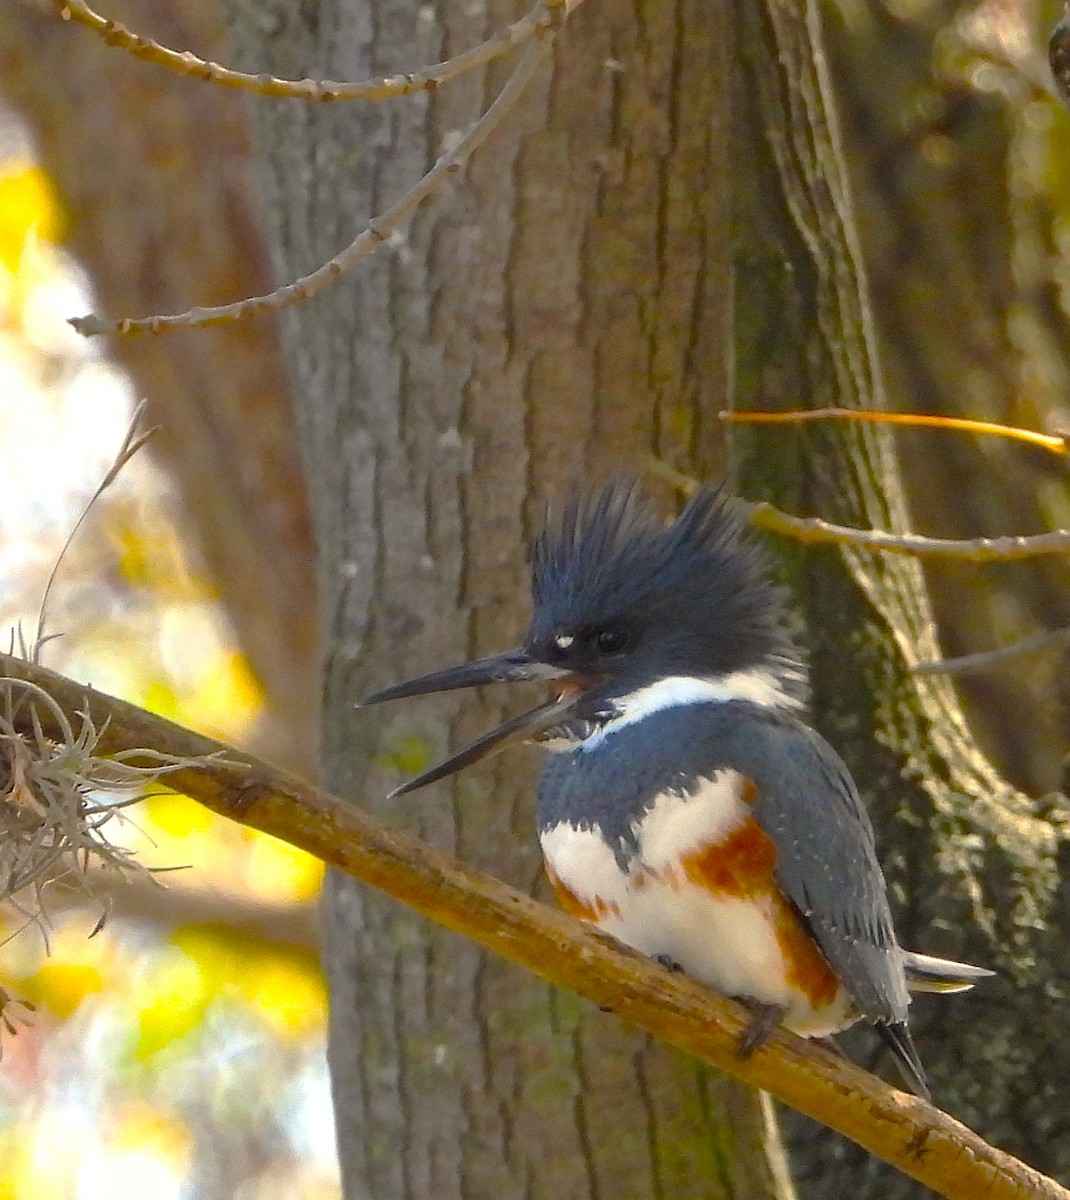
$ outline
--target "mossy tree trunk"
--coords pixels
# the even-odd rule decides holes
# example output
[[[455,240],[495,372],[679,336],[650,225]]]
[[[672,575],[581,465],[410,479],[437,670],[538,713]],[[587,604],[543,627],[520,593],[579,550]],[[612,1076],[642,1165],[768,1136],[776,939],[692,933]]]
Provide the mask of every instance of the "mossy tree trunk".
[[[831,62],[841,109],[890,400],[899,409],[969,416],[1058,433],[1070,424],[1070,318],[1062,232],[1070,215],[1070,114],[1042,87],[1050,80],[1044,50],[1057,10],[1037,0],[990,12],[963,4],[924,5],[904,15],[880,0],[828,8]],[[918,532],[951,538],[1026,532],[1070,526],[1065,460],[1000,439],[916,433],[899,437]],[[953,655],[982,651],[1033,633],[1070,625],[1070,568],[1064,555],[979,571],[974,564],[935,563],[926,572],[947,651]],[[1052,651],[961,678],[977,733],[1020,785],[1039,791],[1061,786],[1070,698],[1064,655]],[[1030,720],[1006,720],[1006,713],[1030,713]]]
[[[911,675],[913,664],[939,655],[921,567],[903,558],[807,551],[791,554],[788,564],[810,640],[817,721],[852,766],[876,822],[903,942],[908,946],[986,963],[1000,969],[1000,978],[967,997],[920,999],[913,1009],[913,1025],[939,1103],[998,1143],[1064,1179],[1070,1167],[1066,1125],[1070,1088],[1060,997],[1066,994],[1065,804],[1060,796],[1032,802],[1006,784],[977,749],[950,682]],[[820,45],[813,40],[817,11],[770,0],[762,17],[750,15],[747,60],[762,85],[742,96],[737,128],[748,147],[770,145],[765,168],[781,183],[786,203],[779,210],[766,204],[744,245],[757,264],[740,305],[740,362],[756,386],[752,397],[763,407],[886,406],[847,176]],[[741,465],[754,487],[796,511],[867,527],[901,529],[907,526],[906,504],[892,442],[871,432],[833,426],[817,433],[757,432],[741,444]],[[923,1193],[916,1185],[794,1119],[787,1123],[791,1156],[802,1194],[907,1197]],[[947,472],[941,493],[929,478],[928,505],[939,495],[949,510],[984,501],[984,475],[969,492],[962,476]],[[867,83],[875,97],[895,78],[895,53],[871,57]],[[881,244],[881,227],[867,208],[871,244]],[[970,256],[971,246],[955,243],[942,257]],[[847,1041],[860,1058],[867,1044],[860,1033]],[[963,236],[960,222],[941,231],[951,239]],[[911,397],[898,397],[897,408],[911,408]],[[887,286],[896,277],[885,263]]]

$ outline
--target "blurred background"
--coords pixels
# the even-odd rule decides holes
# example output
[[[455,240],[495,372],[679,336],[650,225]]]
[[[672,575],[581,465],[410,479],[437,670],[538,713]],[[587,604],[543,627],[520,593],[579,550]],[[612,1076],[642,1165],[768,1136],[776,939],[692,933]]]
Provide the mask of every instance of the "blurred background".
[[[93,901],[74,891],[51,890],[46,927],[25,927],[17,912],[0,909],[0,984],[36,1007],[15,1037],[4,1036],[0,1076],[0,1197],[9,1200],[217,1197],[331,1197],[338,1194],[324,1045],[325,989],[317,954],[320,863],[278,841],[220,820],[184,797],[163,790],[137,807],[114,837],[137,849],[144,864],[176,869],[111,890],[102,882]],[[5,447],[5,500],[0,517],[0,630],[22,629],[32,641],[43,588],[67,534],[113,459],[138,397],[128,374],[66,325],[65,318],[96,306],[84,272],[62,246],[71,223],[15,114],[0,108],[0,441]],[[214,584],[184,538],[179,499],[168,473],[151,454],[140,453],[98,502],[61,567],[51,605],[45,664],[229,742],[254,743],[265,699]]]

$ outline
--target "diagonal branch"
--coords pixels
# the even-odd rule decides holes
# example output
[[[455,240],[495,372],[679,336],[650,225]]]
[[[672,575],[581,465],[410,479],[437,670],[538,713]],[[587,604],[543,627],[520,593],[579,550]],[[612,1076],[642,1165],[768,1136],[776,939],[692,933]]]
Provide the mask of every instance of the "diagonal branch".
[[[1064,650],[1070,647],[1070,628],[1065,627],[1052,631],[1044,631],[989,650],[955,657],[919,663],[911,668],[913,673],[919,675],[962,674],[980,673],[1009,661],[1055,650]]]
[[[495,60],[536,35],[540,27],[549,20],[546,7],[540,3],[524,16],[501,29],[480,44],[449,59],[419,70],[361,81],[284,79],[265,73],[245,73],[202,58],[189,51],[177,51],[132,31],[119,22],[98,14],[83,0],[56,0],[60,18],[84,26],[110,46],[116,47],[139,59],[181,75],[266,97],[299,99],[307,102],[322,103],[358,100],[375,102],[432,90],[470,70]],[[567,7],[574,7],[583,0],[569,0]]]
[[[180,757],[225,754],[195,769],[176,772],[168,781],[217,813],[286,840],[558,986],[574,991],[656,1036],[769,1093],[842,1134],[950,1200],[1070,1200],[1070,1191],[991,1145],[951,1117],[920,1100],[897,1091],[851,1063],[782,1030],[750,1058],[740,1061],[735,1050],[751,1016],[744,1008],[620,946],[594,929],[375,821],[353,805],[223,745],[20,659],[0,655],[0,672],[45,687],[70,720],[86,709],[103,732],[100,749],[117,752],[144,745]],[[39,713],[43,725],[51,714]]]
[[[817,517],[805,518],[785,513],[767,502],[761,501],[747,504],[748,519],[755,526],[790,538],[802,544],[832,544],[913,557],[923,557],[979,563],[1006,562],[1044,555],[1070,552],[1070,530],[1058,529],[1039,534],[967,539],[935,538],[910,533],[898,534],[876,529],[868,530],[835,524]],[[664,479],[687,495],[691,495],[701,486],[699,481],[676,470],[659,458],[648,462],[649,473]]]
[[[757,502],[750,507],[750,520],[755,526],[787,536],[803,544],[838,544],[901,555],[948,559],[976,563],[1007,562],[1041,555],[1070,552],[1070,530],[1061,529],[1033,535],[1007,535],[991,538],[957,539],[927,537],[913,534],[894,534],[881,530],[866,530],[834,524],[819,518],[803,518],[786,514],[765,502]]]

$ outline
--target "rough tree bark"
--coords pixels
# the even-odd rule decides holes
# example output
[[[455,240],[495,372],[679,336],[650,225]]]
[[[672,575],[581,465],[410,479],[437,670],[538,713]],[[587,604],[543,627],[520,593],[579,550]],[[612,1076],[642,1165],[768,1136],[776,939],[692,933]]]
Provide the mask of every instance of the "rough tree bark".
[[[705,473],[713,467],[710,412],[726,402],[730,356],[729,225],[725,94],[728,39],[723,8],[695,2],[591,7],[576,16],[555,63],[465,175],[356,278],[284,322],[320,544],[326,639],[326,780],[376,806],[398,773],[501,716],[495,702],[414,705],[388,714],[352,714],[352,701],[384,679],[514,642],[524,622],[526,548],[546,495],[565,481],[659,453],[681,468]],[[772,1196],[774,1188],[759,1100],[564,996],[555,994],[343,880],[333,879],[326,902],[332,1001],[331,1061],[348,1195],[386,1197]],[[483,107],[503,68],[384,109],[257,107],[280,276],[305,270],[337,250],[362,221],[411,183]],[[360,77],[432,61],[473,44],[519,12],[500,4],[333,3],[299,6],[232,3],[229,16],[240,66],[291,76]],[[540,875],[531,816],[532,760],[516,757],[391,810],[445,847],[528,889]]]
[[[373,682],[511,643],[522,621],[523,555],[544,492],[571,476],[657,453],[695,472],[717,465],[711,414],[739,393],[740,404],[884,403],[814,8],[772,1],[763,10],[708,4],[588,6],[571,22],[550,76],[457,187],[421,214],[407,235],[330,299],[291,314],[286,326],[320,535],[327,635],[326,744],[328,781],[374,800],[396,776],[499,715],[458,700],[354,719],[347,705]],[[338,880],[328,902],[334,999],[332,1054],[346,1180],[353,1195],[721,1195],[768,1189],[768,1179],[740,1180],[760,1124],[754,1104],[589,1012],[526,983]],[[1050,905],[1057,845],[1052,831],[974,752],[950,688],[910,681],[909,662],[935,649],[920,573],[908,563],[796,556],[823,724],[856,766],[884,831],[906,941],[1002,963],[1006,980],[971,1003],[920,1009],[918,1025],[938,1090],[959,1113],[1022,1140],[1014,1034],[1036,923]],[[259,109],[280,274],[291,277],[333,252],[356,224],[411,180],[486,100],[482,79],[382,112]],[[243,65],[290,75],[360,76],[450,54],[514,13],[394,2],[368,13],[348,2],[230,9]],[[808,437],[807,453],[767,435],[741,443],[743,483],[832,516],[892,528],[906,522],[895,462],[884,439],[867,433]],[[395,811],[459,854],[531,887],[539,875],[530,830],[530,769],[508,761]],[[800,1163],[816,1194],[908,1195],[912,1188],[824,1139],[799,1139]],[[732,331],[733,249],[739,269],[738,327]],[[842,654],[845,616],[858,654]]]

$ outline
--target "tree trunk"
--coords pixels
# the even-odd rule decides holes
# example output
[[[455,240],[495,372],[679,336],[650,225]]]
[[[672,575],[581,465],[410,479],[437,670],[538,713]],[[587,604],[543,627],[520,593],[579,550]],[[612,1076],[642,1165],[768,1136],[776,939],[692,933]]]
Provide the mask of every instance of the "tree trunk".
[[[311,479],[325,605],[327,784],[375,807],[400,776],[501,718],[500,698],[432,701],[385,712],[353,714],[352,703],[375,684],[516,642],[526,620],[526,551],[546,497],[574,477],[605,476],[619,461],[641,464],[653,453],[692,473],[713,468],[713,413],[730,395],[731,290],[727,97],[730,36],[725,8],[698,0],[588,6],[571,21],[556,58],[463,177],[425,207],[406,231],[329,295],[291,313],[284,325]],[[347,1195],[355,1197],[750,1197],[775,1195],[775,1149],[759,1099],[569,997],[554,992],[338,877],[328,887],[327,916],[332,1002],[331,1059]],[[507,69],[501,65],[386,108],[257,105],[280,276],[290,277],[336,252],[364,221],[413,182],[483,108]],[[501,5],[377,3],[374,22],[354,0],[308,4],[234,4],[230,18],[242,66],[292,76],[350,78],[407,69],[460,51],[519,13]],[[516,755],[389,809],[392,820],[416,825],[436,843],[524,888],[542,887],[532,812],[534,756]]]
[[[328,630],[327,778],[374,803],[392,781],[501,715],[455,699],[353,718],[347,705],[374,683],[513,643],[522,624],[523,556],[544,493],[570,477],[655,454],[703,474],[716,464],[712,412],[725,405],[884,404],[868,302],[814,9],[771,0],[764,10],[739,5],[740,31],[722,5],[585,7],[566,29],[554,69],[452,191],[437,198],[387,251],[330,297],[291,315],[286,327],[315,495]],[[334,998],[332,1057],[346,1179],[352,1195],[722,1195],[772,1188],[767,1160],[746,1152],[763,1127],[755,1104],[586,1009],[525,980],[337,880],[328,901]],[[920,570],[907,562],[819,553],[789,562],[812,645],[819,719],[854,766],[878,819],[906,943],[1000,963],[1007,974],[975,999],[918,1005],[917,1028],[940,1098],[1029,1154],[1015,1036],[1028,1003],[1021,992],[1056,881],[1054,832],[974,751],[952,690],[908,675],[911,663],[936,652]],[[384,112],[291,108],[261,114],[281,273],[290,277],[334,252],[360,221],[399,192],[486,103],[485,80],[471,78]],[[419,16],[401,2],[378,7],[374,26],[345,4],[278,14],[273,26],[234,9],[249,69],[343,77],[396,70],[458,51],[507,17],[442,5]],[[751,490],[869,526],[904,527],[905,506],[888,440],[871,432],[835,432],[798,441],[771,433],[736,441],[740,481]],[[512,759],[395,811],[459,854],[530,887],[539,875],[530,823],[530,772]],[[795,1125],[800,1164],[813,1194],[909,1195],[918,1189]],[[843,654],[843,628],[854,630],[853,655]]]

